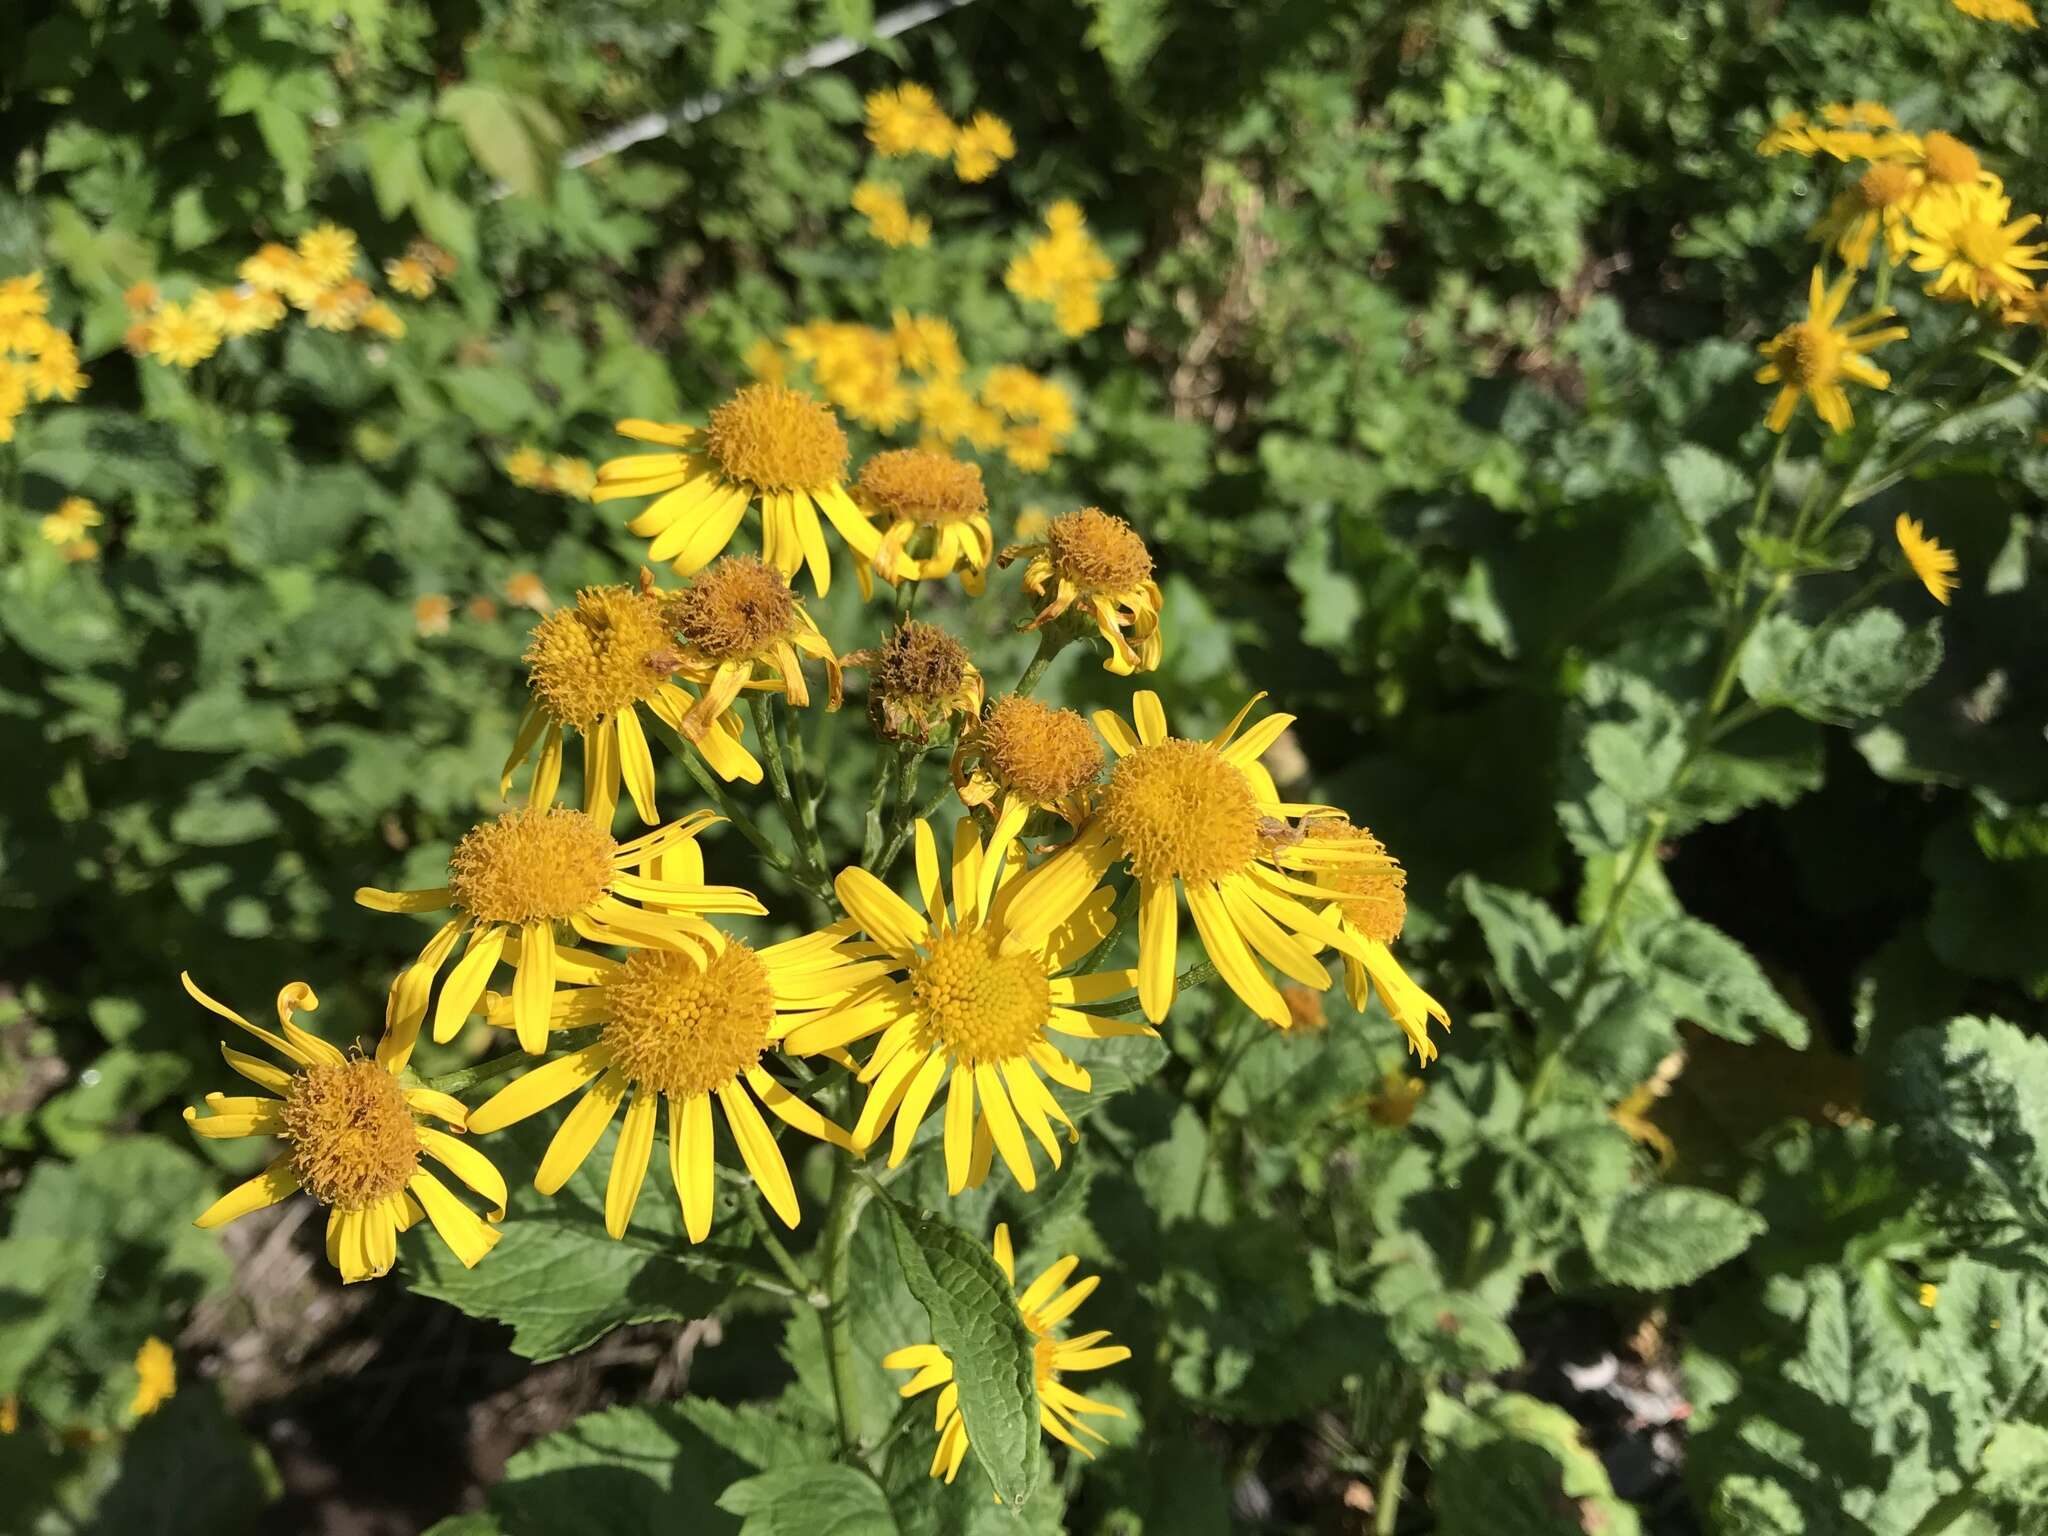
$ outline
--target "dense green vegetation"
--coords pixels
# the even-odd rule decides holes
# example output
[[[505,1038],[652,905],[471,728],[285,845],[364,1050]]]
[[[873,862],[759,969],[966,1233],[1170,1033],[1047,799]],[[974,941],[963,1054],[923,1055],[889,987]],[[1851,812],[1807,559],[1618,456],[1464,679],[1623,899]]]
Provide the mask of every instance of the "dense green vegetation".
[[[2040,39],[1931,0],[1765,0],[973,4],[791,78],[782,63],[876,20],[865,1],[27,0],[0,69],[0,279],[34,271],[91,384],[75,400],[27,403],[0,460],[0,1489],[0,1532],[425,1529],[447,1536],[668,1529],[774,1532],[1678,1531],[1973,1536],[2048,1530],[2048,528],[2043,326],[1963,321],[1902,268],[1889,293],[1911,335],[1878,355],[1901,387],[1855,393],[1856,431],[1769,433],[1756,346],[1802,316],[1817,220],[1850,170],[1755,148],[1781,114],[1866,99],[1973,144],[2021,213],[2048,206],[2048,56]],[[1383,1009],[1307,994],[1303,1026],[1274,1032],[1217,983],[1185,990],[1159,1038],[1095,1042],[1078,1146],[1029,1194],[1004,1175],[951,1199],[936,1133],[853,1225],[837,1361],[818,1309],[743,1281],[774,1269],[730,1180],[710,1244],[689,1243],[660,1159],[626,1242],[604,1236],[602,1155],[551,1200],[527,1188],[554,1116],[481,1139],[514,1187],[500,1249],[471,1271],[414,1232],[390,1278],[343,1291],[319,1262],[318,1220],[195,1231],[191,1219],[272,1153],[191,1136],[180,1115],[231,1081],[179,971],[256,1019],[286,981],[310,980],[328,1039],[376,1044],[388,984],[432,930],[354,905],[355,888],[442,885],[451,844],[496,809],[535,609],[639,569],[629,512],[513,478],[518,450],[601,463],[621,417],[698,421],[809,321],[889,327],[898,311],[950,320],[970,373],[1017,364],[1067,390],[1077,419],[1042,469],[995,437],[979,446],[999,546],[1025,515],[1099,504],[1144,534],[1166,598],[1159,692],[1177,731],[1213,732],[1257,689],[1299,720],[1268,763],[1293,800],[1342,806],[1408,868],[1403,961],[1455,1020],[1422,1068]],[[1015,1234],[1021,1278],[1067,1253],[1104,1278],[1082,1318],[1134,1352],[1087,1387],[1126,1412],[1092,1462],[1012,1425],[948,1486],[931,1480],[930,1397],[901,1410],[881,1358],[990,1299],[995,1224]],[[326,221],[350,230],[404,334],[319,330],[298,312],[185,368],[148,354],[135,287],[176,305]],[[1018,153],[985,182],[869,153],[862,98],[907,80],[1011,125]],[[1003,274],[1066,197],[1114,264],[1099,326],[1069,337]],[[851,863],[889,747],[870,738],[859,670],[841,715],[805,714],[826,846]],[[960,634],[995,692],[1033,656],[1014,566],[978,601],[935,581],[918,612]],[[730,826],[706,837],[711,876],[759,891],[782,938],[822,915]],[[1130,716],[1131,689],[1087,637],[1060,653],[1040,694]],[[805,1210],[792,1261],[819,1284],[832,1151],[784,1133]],[[841,569],[813,614],[841,653],[876,643],[890,614]],[[849,202],[878,173],[934,224],[928,247],[879,244]],[[1946,609],[1901,571],[1898,513],[1956,551],[1960,586]],[[637,116],[716,96],[715,109],[579,167],[563,152]],[[384,268],[424,239],[455,262],[430,298],[393,293]],[[176,1395],[139,1413],[137,1350],[174,1345]],[[412,1062],[429,1079],[493,1053],[477,1030]],[[656,748],[666,815],[703,803],[675,753]],[[75,496],[104,520],[53,540],[38,522]],[[856,455],[915,440],[845,414]],[[1024,1337],[1005,1311],[985,1375]]]

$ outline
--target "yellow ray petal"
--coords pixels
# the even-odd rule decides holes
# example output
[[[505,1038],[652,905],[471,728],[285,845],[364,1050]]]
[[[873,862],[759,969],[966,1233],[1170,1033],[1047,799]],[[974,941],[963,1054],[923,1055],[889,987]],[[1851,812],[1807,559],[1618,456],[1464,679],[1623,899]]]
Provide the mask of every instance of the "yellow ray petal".
[[[609,1235],[616,1239],[624,1235],[644,1182],[651,1156],[660,1095],[643,1084],[634,1094],[625,1114],[609,1170],[605,1203],[605,1224]]]
[[[624,1073],[612,1067],[591,1085],[560,1124],[546,1151],[534,1179],[534,1188],[543,1195],[553,1195],[565,1184],[586,1159],[619,1108],[628,1086]]]

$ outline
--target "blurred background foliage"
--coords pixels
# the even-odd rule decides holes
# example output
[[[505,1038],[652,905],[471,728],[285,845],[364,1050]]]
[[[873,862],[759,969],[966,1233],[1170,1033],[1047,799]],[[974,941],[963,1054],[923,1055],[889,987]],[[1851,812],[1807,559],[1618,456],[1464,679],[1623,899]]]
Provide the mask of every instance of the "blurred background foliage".
[[[1929,663],[1900,687],[1832,677],[1722,743],[1625,911],[1622,991],[1564,996],[1660,723],[1703,693],[1714,628],[1702,566],[1768,445],[1753,346],[1789,318],[1829,187],[1824,163],[1759,159],[1753,146],[1778,113],[1858,97],[1982,149],[2022,208],[2048,204],[2048,67],[2038,36],[1973,22],[1943,0],[1197,0],[969,5],[794,79],[783,62],[876,21],[865,0],[17,0],[0,65],[0,275],[39,269],[91,386],[76,403],[33,407],[0,453],[0,1530],[632,1529],[687,1512],[693,1529],[739,1528],[711,1502],[789,1448],[730,1404],[801,1387],[817,1353],[743,1310],[671,1347],[674,1329],[613,1332],[573,1378],[545,1360],[617,1326],[696,1316],[685,1280],[587,1331],[507,1350],[504,1331],[396,1289],[342,1299],[304,1271],[255,1284],[295,1239],[229,1251],[189,1227],[226,1153],[185,1136],[178,1112],[211,1082],[214,1036],[174,984],[189,966],[215,994],[251,1005],[303,975],[366,1032],[414,939],[350,903],[357,884],[430,885],[449,844],[493,805],[531,609],[636,566],[622,517],[515,481],[515,450],[606,458],[619,415],[687,418],[747,379],[747,349],[814,318],[889,326],[894,310],[947,317],[972,363],[1021,362],[1059,381],[1079,421],[1047,470],[986,455],[1000,542],[1025,510],[1100,504],[1129,518],[1153,546],[1167,593],[1166,667],[1156,680],[1174,720],[1222,720],[1250,687],[1299,715],[1293,777],[1372,824],[1411,872],[1409,950],[1459,1023],[1418,1098],[1384,1019],[1236,1047],[1231,1008],[1177,1014],[1165,1059],[1094,1119],[1049,1205],[1011,1209],[1050,1252],[1081,1251],[1110,1274],[1097,1304],[1136,1358],[1131,1437],[1025,1515],[1043,1529],[1180,1532],[1374,1529],[1374,1492],[1412,1456],[1403,1526],[1451,1532],[2048,1530],[2048,464],[2038,404],[2006,413],[1855,513],[1886,541],[1899,509],[1959,550],[1965,586],[1934,634],[1918,587],[1896,588],[1849,673],[1908,636]],[[405,335],[326,334],[298,324],[232,342],[190,371],[125,350],[132,287],[230,283],[260,244],[343,224],[378,267],[426,237],[458,266],[430,299],[404,305]],[[864,239],[862,94],[906,78],[1011,123],[1019,153],[991,182],[907,182],[939,233],[925,250]],[[1056,198],[1082,204],[1117,274],[1103,325],[1078,339],[1001,284]],[[609,127],[715,93],[718,106],[580,169],[561,156]],[[915,1478],[891,1490],[903,1531],[992,1526]],[[84,495],[103,511],[96,555],[72,560],[38,533],[37,518]],[[173,1340],[179,1392],[154,1414],[133,1411],[138,1347]],[[1093,660],[1070,652],[1048,685],[1075,705],[1122,702]],[[1012,677],[1029,650],[963,607],[991,679]],[[849,831],[868,779],[856,731],[827,808]],[[819,618],[843,650],[875,634],[849,588]],[[1564,1089],[1526,1104],[1544,1044],[1570,1028]],[[735,838],[714,845],[729,878],[759,879]],[[521,1324],[429,1271],[421,1288]],[[1813,613],[1859,578],[1822,574]]]

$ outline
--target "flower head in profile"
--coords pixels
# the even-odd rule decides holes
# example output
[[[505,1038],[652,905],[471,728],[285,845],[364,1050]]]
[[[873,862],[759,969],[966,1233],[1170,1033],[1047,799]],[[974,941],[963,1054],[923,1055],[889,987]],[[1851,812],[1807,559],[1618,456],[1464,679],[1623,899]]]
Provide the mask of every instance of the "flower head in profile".
[[[1997,176],[1984,167],[1977,152],[1957,136],[1940,129],[1922,135],[1905,137],[1909,147],[1905,159],[1922,171],[1929,189],[1938,192],[1984,191],[1995,197],[2003,195],[2003,184]]]
[[[845,436],[830,408],[801,392],[775,383],[747,385],[711,413],[707,427],[629,419],[617,424],[621,434],[671,450],[618,458],[599,466],[595,501],[652,495],[657,499],[627,524],[631,532],[650,541],[647,559],[671,564],[678,575],[693,575],[726,549],[748,508],[759,502],[763,519],[763,557],[787,578],[806,565],[819,595],[830,589],[830,556],[821,532],[820,512],[863,561],[872,556],[878,537],[851,500],[843,484],[849,455]]]
[[[1287,818],[1325,813],[1327,808],[1284,803],[1260,759],[1294,718],[1272,714],[1238,736],[1258,694],[1221,733],[1207,740],[1172,737],[1158,695],[1143,689],[1134,696],[1135,729],[1109,710],[1096,712],[1095,724],[1118,758],[1097,797],[1095,812],[1071,844],[1025,876],[1007,911],[1014,940],[1040,934],[1078,891],[1091,891],[1113,864],[1126,861],[1138,884],[1138,992],[1145,1016],[1155,1024],[1164,1019],[1175,995],[1180,896],[1184,895],[1200,940],[1217,973],[1252,1011],[1282,1030],[1291,1026],[1293,1014],[1263,968],[1264,963],[1311,990],[1327,990],[1331,977],[1317,953],[1326,946],[1370,969],[1381,961],[1358,932],[1324,913],[1330,893],[1302,876],[1370,857],[1363,847],[1306,837]]]
[[[1887,259],[1895,265],[1907,257],[1910,239],[1909,215],[1925,184],[1925,173],[1908,164],[1895,161],[1871,162],[1849,187],[1838,195],[1812,233],[1812,238],[1830,245],[1847,265],[1856,270],[1869,266],[1873,247],[1881,234]]]
[[[1976,186],[1925,196],[1914,209],[1915,233],[1910,243],[1912,269],[1930,274],[1927,293],[1973,304],[1999,301],[2034,287],[2031,273],[2048,265],[2047,246],[2023,239],[2042,222],[2037,214],[2011,219],[2010,200],[1986,187]]]
[[[1375,835],[1339,816],[1310,816],[1299,827],[1310,850],[1342,851],[1346,858],[1321,864],[1311,875],[1312,883],[1332,899],[1324,914],[1359,942],[1356,948],[1343,954],[1347,998],[1362,1013],[1375,993],[1403,1030],[1420,1062],[1426,1065],[1439,1053],[1428,1032],[1432,1020],[1450,1027],[1448,1011],[1411,979],[1391,951],[1406,919],[1406,873]]]
[[[1816,115],[1796,110],[1780,118],[1756,147],[1766,158],[1789,153],[1808,159],[1824,154],[1839,160],[1892,158],[1915,153],[1919,141],[1901,130],[1897,117],[1880,103],[1869,101],[1824,105]]]
[[[1754,376],[1757,382],[1781,385],[1765,422],[1773,432],[1784,432],[1802,399],[1811,399],[1817,414],[1836,433],[1847,431],[1854,422],[1844,384],[1845,380],[1881,390],[1889,386],[1890,375],[1865,356],[1877,346],[1906,337],[1906,327],[1882,325],[1895,314],[1890,308],[1877,308],[1843,325],[1840,318],[1856,276],[1847,273],[1830,287],[1817,267],[1810,280],[1807,318],[1789,326],[1758,348],[1766,361]]]
[[[866,136],[881,156],[893,158],[917,155],[942,159],[952,153],[958,129],[940,107],[933,93],[921,84],[906,82],[894,88],[875,91],[865,98]]]
[[[138,1384],[129,1405],[129,1413],[137,1418],[148,1417],[175,1394],[177,1378],[175,1355],[170,1345],[156,1336],[149,1336],[138,1349],[134,1362]]]
[[[875,731],[885,740],[923,742],[955,715],[977,716],[985,699],[985,683],[964,645],[942,627],[908,618],[889,632],[879,646],[842,657],[844,667],[869,670],[868,713]]]
[[[575,734],[583,744],[584,808],[608,827],[623,783],[645,825],[657,822],[653,758],[638,712],[642,705],[680,735],[696,696],[674,680],[683,658],[666,616],[664,600],[648,588],[620,586],[583,588],[574,606],[548,613],[535,627],[526,653],[531,697],[501,777],[501,793],[508,793],[515,769],[538,749],[538,759],[528,797],[532,805],[552,804],[559,783],[567,735]],[[722,779],[760,783],[761,767],[741,743],[742,722],[729,712],[689,744]]]
[[[705,885],[694,839],[718,817],[703,811],[624,843],[613,840],[606,822],[577,810],[534,806],[479,824],[458,841],[449,861],[446,887],[396,892],[365,886],[355,892],[358,904],[380,911],[417,913],[452,910],[457,914],[444,923],[391,988],[379,1061],[395,1069],[404,1066],[418,1037],[435,980],[466,933],[469,944],[441,990],[432,1030],[437,1041],[451,1040],[478,1004],[501,959],[514,963],[513,1019],[522,1048],[535,1054],[543,1050],[557,974],[557,938],[563,926],[594,943],[701,950],[712,939],[707,913],[763,915],[758,899],[738,887]],[[644,867],[654,860],[683,873],[681,878],[650,877]]]
[[[603,1025],[598,1041],[529,1071],[470,1113],[471,1128],[483,1133],[511,1125],[584,1090],[553,1136],[533,1182],[543,1195],[556,1193],[585,1161],[622,1106],[626,1110],[606,1181],[605,1222],[612,1236],[621,1237],[629,1222],[650,1164],[660,1103],[666,1099],[669,1169],[691,1242],[703,1241],[712,1227],[715,1164],[713,1100],[760,1193],[788,1227],[799,1225],[800,1213],[794,1181],[760,1110],[823,1142],[846,1148],[847,1134],[768,1073],[762,1058],[797,1024],[842,998],[868,969],[851,964],[838,950],[849,925],[839,925],[758,951],[719,932],[691,948],[635,949],[621,961],[579,952],[573,958],[577,985],[556,995],[552,1016],[557,1027]]]
[[[782,692],[791,707],[806,707],[811,700],[800,659],[807,656],[823,664],[828,678],[827,709],[836,711],[843,698],[843,675],[839,658],[783,575],[765,562],[753,556],[726,556],[713,563],[683,589],[666,595],[668,625],[683,641],[679,670],[704,690],[683,718],[682,731],[693,742],[704,740],[747,688]]]
[[[2034,30],[2040,24],[2027,0],[1952,0],[1956,10],[1975,19],[2003,24],[2018,30]]]
[[[1033,811],[1052,812],[1077,827],[1087,819],[1103,764],[1103,748],[1091,725],[1078,711],[1053,707],[1027,695],[1009,694],[995,700],[986,713],[968,722],[961,732],[952,759],[953,780],[962,803],[970,807],[996,805],[995,843],[1002,844],[1022,829]]]
[[[1125,520],[1090,506],[1052,519],[1039,542],[1006,548],[998,559],[1001,565],[1027,556],[1023,586],[1035,598],[1050,598],[1028,626],[1035,631],[1077,605],[1093,617],[1098,633],[1111,647],[1104,669],[1121,676],[1156,669],[1164,651],[1160,620],[1164,600],[1153,574],[1153,559],[1144,541]]]
[[[1124,1418],[1121,1407],[1084,1396],[1061,1380],[1066,1375],[1105,1368],[1131,1358],[1128,1347],[1107,1344],[1107,1329],[1064,1338],[1060,1327],[1097,1288],[1100,1277],[1093,1276],[1068,1284],[1080,1262],[1078,1256],[1067,1254],[1041,1272],[1015,1299],[1021,1319],[1035,1340],[1034,1374],[1040,1426],[1046,1434],[1092,1459],[1093,1453],[1076,1435],[1103,1442],[1105,1438],[1083,1421],[1085,1417]],[[940,1437],[929,1472],[951,1483],[963,1463],[970,1444],[959,1409],[953,1362],[936,1343],[900,1348],[882,1359],[883,1368],[916,1372],[899,1391],[905,1399],[938,1387],[936,1426]],[[992,1250],[998,1266],[1015,1285],[1015,1264],[1008,1224],[997,1226]]]
[[[869,1089],[852,1141],[862,1153],[894,1122],[889,1164],[897,1166],[944,1088],[944,1149],[950,1193],[981,1184],[998,1152],[1023,1190],[1036,1188],[1031,1141],[1059,1168],[1062,1156],[1055,1121],[1075,1135],[1072,1122],[1045,1084],[1045,1077],[1079,1093],[1089,1090],[1090,1075],[1050,1041],[1051,1033],[1091,1040],[1149,1032],[1142,1026],[1088,1014],[1084,1005],[1129,993],[1135,978],[1130,970],[1062,976],[1113,931],[1111,890],[1067,890],[1031,934],[1015,933],[1008,922],[1008,896],[1022,865],[1014,842],[984,846],[971,817],[955,826],[950,859],[950,907],[934,834],[921,818],[915,826],[916,867],[925,911],[921,913],[861,867],[843,870],[834,884],[843,906],[864,929],[886,971],[786,1039],[792,1053],[823,1053],[880,1036],[858,1077]]]
[[[879,452],[864,464],[854,490],[855,500],[882,531],[871,561],[874,572],[893,586],[901,580],[940,580],[959,568],[966,591],[977,596],[983,589],[986,570],[994,554],[994,538],[988,515],[988,499],[979,466],[934,449],[912,448]]]
[[[1902,513],[1897,516],[1894,527],[1896,539],[1911,571],[1936,601],[1947,606],[1958,583],[1955,573],[1959,564],[1956,555],[1926,533],[1921,522]]]
[[[222,1044],[225,1062],[264,1093],[244,1096],[207,1095],[204,1116],[189,1107],[184,1116],[195,1133],[211,1139],[265,1136],[282,1139],[286,1150],[257,1175],[229,1191],[198,1218],[195,1225],[210,1229],[304,1191],[327,1208],[326,1255],[347,1283],[381,1276],[396,1262],[396,1236],[425,1215],[461,1264],[471,1268],[494,1246],[501,1234],[460,1200],[422,1161],[432,1158],[491,1205],[490,1222],[502,1219],[507,1189],[491,1161],[465,1141],[425,1122],[430,1119],[465,1130],[465,1108],[449,1095],[404,1085],[394,1069],[360,1055],[349,1055],[298,1025],[293,1014],[318,1007],[313,990],[302,981],[281,988],[277,1000],[278,1033],[259,1027],[207,995],[186,974],[180,978],[194,1000],[263,1042],[290,1065],[284,1068]]]

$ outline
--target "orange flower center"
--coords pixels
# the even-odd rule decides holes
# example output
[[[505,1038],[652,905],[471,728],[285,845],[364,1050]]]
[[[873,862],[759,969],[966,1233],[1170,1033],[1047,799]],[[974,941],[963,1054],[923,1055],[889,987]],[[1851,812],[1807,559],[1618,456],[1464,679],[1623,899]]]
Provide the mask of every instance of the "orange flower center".
[[[684,1102],[727,1085],[760,1061],[774,1020],[774,997],[767,970],[752,948],[732,939],[706,964],[693,953],[652,949],[634,950],[603,986],[610,1019],[601,1037],[620,1070],[635,1084],[643,1084],[672,1099]]]
[[[372,1059],[354,1056],[340,1066],[308,1068],[296,1075],[284,1096],[285,1135],[292,1148],[292,1167],[306,1190],[324,1204],[346,1210],[365,1209],[398,1193],[417,1170],[420,1152],[416,1122],[396,1077]]]
[[[1174,738],[1137,750],[1114,765],[1104,790],[1101,811],[1104,827],[1129,859],[1131,870],[1143,881],[1178,878],[1196,884],[1212,882],[1247,869],[1261,852],[1261,817],[1247,776],[1209,743]]]
[[[993,932],[982,927],[956,929],[934,936],[924,957],[911,967],[911,994],[929,1047],[943,1046],[956,1061],[972,1066],[1021,1058],[1040,1040],[1051,1009],[1049,980],[1042,960],[1029,954],[1002,954]]]

